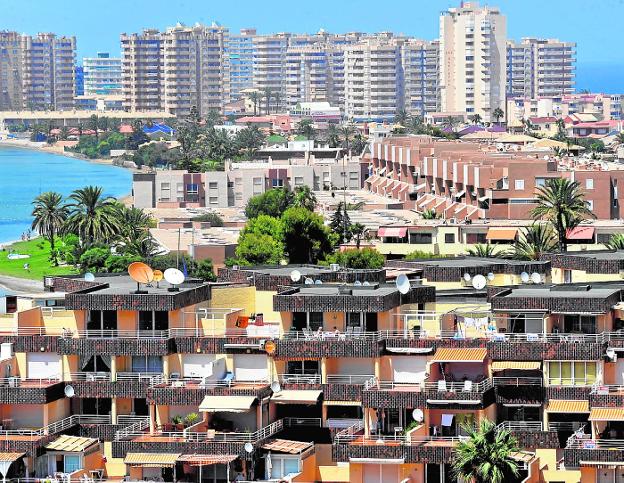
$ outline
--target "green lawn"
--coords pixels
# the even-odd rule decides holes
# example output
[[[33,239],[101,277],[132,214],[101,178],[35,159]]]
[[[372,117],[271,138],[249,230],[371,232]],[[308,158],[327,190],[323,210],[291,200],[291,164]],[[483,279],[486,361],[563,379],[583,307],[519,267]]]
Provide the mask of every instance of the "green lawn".
[[[41,280],[44,275],[60,275],[77,273],[73,267],[63,266],[53,267],[49,261],[50,251],[50,243],[41,238],[29,241],[18,242],[0,251],[0,275],[6,275],[23,278]],[[11,248],[14,253],[30,255],[30,258],[26,259],[9,260],[7,257]],[[26,271],[24,267],[25,262],[30,264],[30,270]]]

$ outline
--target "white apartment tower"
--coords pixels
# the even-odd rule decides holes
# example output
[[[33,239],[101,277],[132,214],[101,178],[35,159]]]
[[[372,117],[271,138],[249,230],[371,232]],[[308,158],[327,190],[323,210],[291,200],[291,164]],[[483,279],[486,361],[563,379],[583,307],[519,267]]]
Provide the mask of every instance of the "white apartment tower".
[[[391,121],[399,108],[403,107],[403,79],[401,63],[401,42],[393,38],[380,36],[376,38],[368,38],[356,44],[347,46],[345,50],[345,104],[344,108],[345,116],[355,121],[377,120],[382,121]]]
[[[506,17],[495,7],[481,7],[478,2],[463,2],[459,8],[451,8],[440,16],[440,82],[441,110],[445,112],[465,112],[470,115],[479,114],[484,122],[493,120],[492,112],[497,108],[505,109],[506,53]]]
[[[2,31],[0,34],[0,110],[15,111],[23,108],[23,61],[22,36],[16,32]]]
[[[161,82],[162,78],[162,47],[163,41],[161,33],[154,29],[146,29],[142,33],[126,34],[121,34],[122,64],[122,90],[124,97],[124,107],[130,111],[160,111],[163,104],[163,95]]]
[[[440,110],[439,103],[439,44],[436,40],[432,42],[414,39],[408,39],[402,46],[401,50],[404,90],[404,108],[410,115],[423,116],[429,112],[436,112]]]
[[[286,97],[286,54],[288,47],[290,34],[284,33],[280,33],[273,35],[262,35],[254,37],[253,80],[253,87],[259,91],[263,95],[270,92],[270,104],[269,109],[273,109],[277,110],[283,103]],[[266,110],[264,100],[261,105]]]
[[[519,97],[532,98],[561,96],[574,93],[575,75],[575,54],[576,44],[572,42],[565,42],[555,39],[523,38],[521,42],[507,41],[507,96],[512,97]]]

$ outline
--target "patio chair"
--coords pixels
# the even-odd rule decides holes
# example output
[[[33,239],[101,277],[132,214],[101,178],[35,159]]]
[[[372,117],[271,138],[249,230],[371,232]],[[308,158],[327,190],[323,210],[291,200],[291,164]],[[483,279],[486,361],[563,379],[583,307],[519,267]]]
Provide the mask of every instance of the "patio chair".
[[[234,379],[234,374],[230,372],[227,372],[224,377],[221,381],[227,386],[230,387]]]
[[[446,380],[439,380],[438,383],[437,388],[438,392],[448,392]]]
[[[362,327],[356,326],[358,327],[353,327],[353,336],[357,338],[362,336],[363,334],[363,332]]]
[[[306,340],[310,340],[314,338],[314,335],[311,329],[304,328],[302,330],[304,337]]]
[[[467,381],[464,381],[464,385],[462,391],[465,392],[471,392],[473,388],[473,382],[469,380],[465,380]]]

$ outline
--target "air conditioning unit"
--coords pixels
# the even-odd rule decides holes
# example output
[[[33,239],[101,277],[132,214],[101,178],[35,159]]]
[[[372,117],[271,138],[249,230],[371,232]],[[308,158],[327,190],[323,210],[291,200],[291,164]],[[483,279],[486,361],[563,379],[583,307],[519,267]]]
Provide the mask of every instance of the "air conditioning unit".
[[[0,360],[5,360],[12,359],[13,357],[13,343],[10,343],[7,342],[0,344]]]
[[[330,268],[332,272],[338,272],[340,269],[340,265],[336,263],[332,263],[331,265],[330,263]]]

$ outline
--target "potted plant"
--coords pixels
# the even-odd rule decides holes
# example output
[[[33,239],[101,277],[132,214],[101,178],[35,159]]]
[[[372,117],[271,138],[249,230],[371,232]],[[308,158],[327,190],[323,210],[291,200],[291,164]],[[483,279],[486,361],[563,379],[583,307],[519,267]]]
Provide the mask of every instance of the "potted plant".
[[[185,417],[184,422],[185,422],[187,427],[193,426],[197,421],[198,421],[199,417],[197,413],[190,413]]]
[[[182,431],[184,428],[183,419],[181,416],[177,415],[172,418],[172,423],[174,424],[177,431]]]

